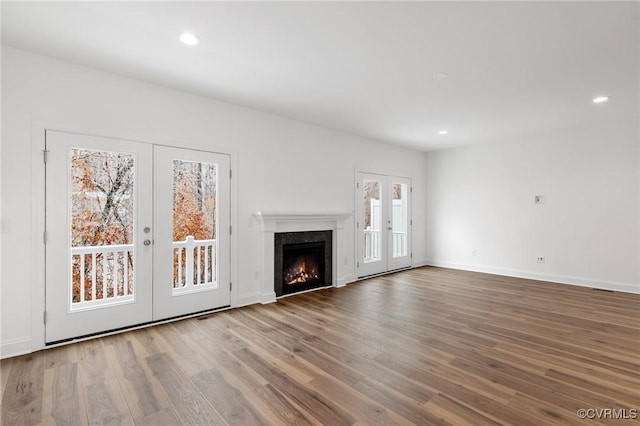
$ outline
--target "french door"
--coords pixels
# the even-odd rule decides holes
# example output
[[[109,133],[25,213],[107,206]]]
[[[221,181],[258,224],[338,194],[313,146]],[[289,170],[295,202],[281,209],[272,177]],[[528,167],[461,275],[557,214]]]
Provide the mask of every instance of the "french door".
[[[359,172],[357,179],[357,247],[358,257],[356,266],[358,278],[404,268],[411,266],[411,180],[406,178]]]
[[[46,343],[103,332],[229,305],[230,297],[229,270],[229,156],[157,146],[138,142],[54,131],[46,131],[46,272],[46,315]]]
[[[229,305],[230,299],[229,255],[230,251],[230,183],[230,161],[228,155],[174,148],[156,146],[154,150],[155,158],[155,220],[156,224],[154,251],[154,281],[153,306],[154,320],[164,319],[223,306]]]

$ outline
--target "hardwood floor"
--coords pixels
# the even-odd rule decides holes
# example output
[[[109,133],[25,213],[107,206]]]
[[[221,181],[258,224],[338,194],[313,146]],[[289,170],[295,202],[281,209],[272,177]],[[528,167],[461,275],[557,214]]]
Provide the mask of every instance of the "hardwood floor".
[[[329,289],[288,297],[270,305],[251,306],[61,347],[1,361],[2,425],[25,424],[130,424],[143,425],[258,424],[387,425],[412,423],[422,425],[523,425],[640,423],[635,413],[640,407],[640,296],[467,272],[427,267],[354,283],[340,289]],[[581,419],[576,411],[590,408],[588,419]]]

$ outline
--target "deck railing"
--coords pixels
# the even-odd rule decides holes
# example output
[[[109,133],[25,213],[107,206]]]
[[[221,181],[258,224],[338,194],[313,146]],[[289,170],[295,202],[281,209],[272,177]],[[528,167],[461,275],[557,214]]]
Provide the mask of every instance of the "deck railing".
[[[381,231],[368,229],[364,231],[364,261],[380,260]]]
[[[94,307],[102,305],[132,301],[134,299],[133,244],[124,244],[120,245],[111,245],[71,247],[72,286],[71,309],[75,310]],[[196,240],[191,235],[183,241],[172,242],[173,258],[173,294],[177,294],[200,290],[216,285],[216,239]]]
[[[381,259],[380,246],[381,248],[381,231],[367,229],[369,230],[364,230],[364,261],[372,261]],[[407,249],[406,246],[406,232],[397,232],[392,232],[393,250],[393,257],[399,257],[406,256]]]
[[[394,231],[392,235],[393,241],[393,252],[392,254],[394,258],[398,257],[402,257],[407,255],[407,251],[406,238],[407,232],[398,232]]]
[[[119,303],[133,300],[133,272],[132,268],[133,244],[118,245],[71,247],[72,282],[72,300],[71,309],[73,310],[113,303]]]
[[[204,289],[206,287],[215,285],[216,257],[216,239],[196,240],[191,236],[187,236],[185,241],[173,242],[173,259],[174,263],[173,268],[173,294],[177,294],[187,292]]]

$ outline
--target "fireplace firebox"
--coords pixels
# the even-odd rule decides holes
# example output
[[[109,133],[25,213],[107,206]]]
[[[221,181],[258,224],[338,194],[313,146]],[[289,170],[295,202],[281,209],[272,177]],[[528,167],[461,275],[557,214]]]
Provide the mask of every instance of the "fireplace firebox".
[[[275,248],[274,255],[274,276],[276,297],[303,291],[332,285],[332,231],[315,231],[278,233],[274,235]]]

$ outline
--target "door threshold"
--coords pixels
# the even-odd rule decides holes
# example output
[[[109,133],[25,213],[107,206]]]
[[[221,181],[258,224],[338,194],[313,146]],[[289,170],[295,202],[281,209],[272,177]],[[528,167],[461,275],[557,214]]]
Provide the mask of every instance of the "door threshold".
[[[211,314],[226,310],[231,309],[231,305],[226,305],[220,307],[172,317],[143,323],[94,333],[45,343],[45,348],[50,348],[67,345],[72,343],[85,341],[97,338],[105,337],[121,333],[163,324],[196,317],[204,317],[199,319],[207,319]]]
[[[388,271],[368,275],[360,276],[357,277],[357,280],[363,280],[378,277],[395,273],[409,270],[413,268],[414,267],[410,266],[408,267],[400,268]]]

